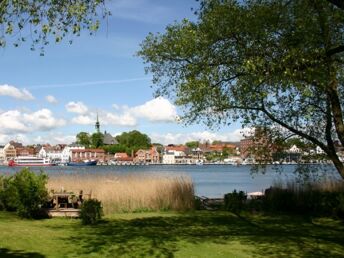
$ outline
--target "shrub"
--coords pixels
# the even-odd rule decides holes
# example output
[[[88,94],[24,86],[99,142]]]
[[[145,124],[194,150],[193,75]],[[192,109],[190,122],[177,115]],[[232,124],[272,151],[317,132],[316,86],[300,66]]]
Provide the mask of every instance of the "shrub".
[[[40,216],[40,208],[47,200],[48,193],[46,187],[48,176],[42,172],[38,174],[36,174],[28,169],[29,168],[24,168],[19,172],[14,175],[12,182],[17,192],[17,209],[18,213],[21,217],[30,218],[36,218]]]
[[[41,172],[41,173],[37,175],[33,172],[28,169],[29,168],[24,168],[13,176],[3,177],[1,180],[0,197],[0,201],[5,209],[9,211],[17,211],[20,216],[26,218],[37,218],[41,216],[40,209],[41,205],[45,203],[48,195],[47,190],[45,186],[48,178],[47,175]]]
[[[81,210],[80,215],[82,222],[82,224],[86,225],[91,224],[95,224],[100,220],[103,215],[103,211],[102,207],[101,202],[96,199],[92,199],[88,200],[85,200],[81,206]]]
[[[246,203],[247,198],[246,194],[242,191],[237,192],[235,189],[232,193],[225,194],[224,199],[225,206],[225,210],[230,211],[234,213],[237,213],[243,210],[245,206],[245,201]]]
[[[0,209],[3,209],[9,211],[16,211],[18,206],[18,193],[16,188],[14,184],[13,183],[13,177],[2,177],[0,180]]]

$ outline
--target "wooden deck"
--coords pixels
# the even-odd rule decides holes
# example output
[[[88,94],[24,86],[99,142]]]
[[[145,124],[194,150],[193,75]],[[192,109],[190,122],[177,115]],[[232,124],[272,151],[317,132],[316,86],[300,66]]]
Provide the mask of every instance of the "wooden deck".
[[[48,215],[50,217],[65,217],[76,218],[80,217],[80,209],[68,208],[61,208],[57,209],[54,208],[50,209],[45,209],[45,211]]]

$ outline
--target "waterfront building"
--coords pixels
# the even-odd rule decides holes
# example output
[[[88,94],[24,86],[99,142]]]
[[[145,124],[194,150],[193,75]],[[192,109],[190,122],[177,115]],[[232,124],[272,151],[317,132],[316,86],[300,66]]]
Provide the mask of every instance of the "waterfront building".
[[[156,164],[160,163],[160,155],[158,151],[157,152],[156,147],[152,146],[149,150],[139,149],[135,154],[134,162],[137,163],[151,163]]]
[[[60,162],[63,160],[62,155],[62,151],[61,146],[57,145],[59,146],[53,146],[55,147],[49,146],[45,146],[41,147],[40,152],[39,150],[38,156],[42,158],[50,158],[50,160],[58,162]]]
[[[301,153],[302,152],[300,148],[299,148],[295,145],[293,145],[288,151],[288,153]]]
[[[93,160],[104,161],[105,157],[105,151],[102,149],[71,149],[71,161],[74,162],[87,161]]]
[[[168,151],[170,152],[165,152],[162,156],[162,163],[165,164],[175,164],[176,162],[175,153],[172,151]]]
[[[129,156],[127,153],[115,153],[114,158],[117,163],[121,164],[125,164],[133,162],[134,158]]]
[[[67,146],[62,150],[61,155],[61,162],[64,163],[70,162],[72,159],[72,150],[84,150],[85,148],[84,146],[79,144],[74,143]]]
[[[7,161],[15,158],[16,156],[16,150],[14,146],[12,144],[8,143],[4,146],[3,150],[4,154],[4,160]]]
[[[35,149],[32,147],[17,147],[15,148],[16,150],[16,156],[34,156],[35,154]]]

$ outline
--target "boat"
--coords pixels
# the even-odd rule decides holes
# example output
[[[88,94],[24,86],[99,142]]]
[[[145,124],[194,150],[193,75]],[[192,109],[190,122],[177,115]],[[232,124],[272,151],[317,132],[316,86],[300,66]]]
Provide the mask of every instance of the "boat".
[[[93,166],[97,165],[97,161],[95,160],[90,160],[92,161],[86,160],[85,161],[75,162],[69,162],[68,161],[67,166]]]
[[[37,166],[54,166],[55,164],[51,162],[50,158],[42,158],[34,156],[20,156],[8,161],[8,166],[22,166],[26,167]]]
[[[196,160],[195,163],[195,165],[202,166],[204,162],[202,161],[204,160]]]

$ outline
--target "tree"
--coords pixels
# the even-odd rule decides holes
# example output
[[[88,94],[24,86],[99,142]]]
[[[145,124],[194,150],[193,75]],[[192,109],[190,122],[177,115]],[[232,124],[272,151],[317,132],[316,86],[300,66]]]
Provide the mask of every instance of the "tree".
[[[116,136],[116,138],[119,143],[120,144],[132,149],[134,149],[136,150],[140,148],[149,148],[151,145],[151,140],[146,134],[142,134],[142,133],[136,130],[132,130],[134,131],[126,132],[125,132],[118,136]]]
[[[97,148],[101,146],[103,146],[103,142],[104,136],[102,133],[93,133],[91,136],[91,142],[93,147]]]
[[[187,142],[184,144],[188,147],[193,149],[198,147],[199,145],[199,141],[189,141],[191,142]]]
[[[72,35],[80,35],[81,29],[88,29],[92,35],[98,29],[99,25],[99,18],[103,18],[110,14],[105,7],[105,0],[93,0],[89,1],[77,0],[72,1],[64,0],[54,1],[38,0],[34,0],[11,1],[5,0],[0,2],[0,23],[3,27],[0,31],[0,47],[4,47],[9,41],[16,47],[27,40],[31,40],[31,49],[34,50],[38,45],[43,55],[44,51],[44,46],[48,44],[52,36],[55,42],[59,42],[65,37]]]
[[[333,162],[340,175],[344,179],[344,167],[337,156],[334,143],[338,139],[344,147],[344,127],[343,116],[344,94],[344,12],[343,1],[309,0],[264,0],[260,1],[209,0],[202,1],[197,12],[198,18],[196,22],[185,20],[168,26],[163,34],[149,34],[141,45],[141,49],[138,53],[148,65],[147,71],[153,73],[153,83],[157,85],[156,95],[165,95],[175,100],[176,104],[186,107],[182,119],[187,123],[202,121],[210,126],[228,124],[232,121],[240,120],[244,126],[255,127],[267,127],[286,138],[294,135],[320,147]]]
[[[76,135],[76,137],[77,143],[82,145],[86,147],[88,147],[91,143],[91,135],[90,137],[89,133],[85,132],[81,132]]]

